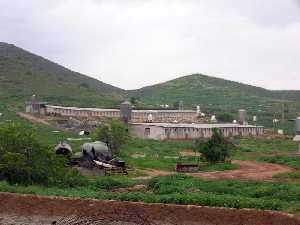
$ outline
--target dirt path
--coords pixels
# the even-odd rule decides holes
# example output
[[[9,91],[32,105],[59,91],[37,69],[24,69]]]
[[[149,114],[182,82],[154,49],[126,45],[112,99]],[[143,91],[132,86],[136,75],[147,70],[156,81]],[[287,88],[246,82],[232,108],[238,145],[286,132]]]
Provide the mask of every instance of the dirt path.
[[[187,175],[204,178],[211,179],[228,179],[251,180],[256,180],[260,181],[265,180],[272,180],[273,175],[281,173],[291,172],[293,169],[287,166],[277,164],[257,162],[253,161],[249,161],[233,160],[233,163],[240,165],[240,168],[235,170],[218,171],[210,172],[187,173]],[[177,172],[164,171],[152,169],[142,171],[148,175],[137,179],[150,179],[156,176],[165,176],[174,174]]]
[[[287,166],[277,164],[269,163],[264,163],[252,161],[233,160],[233,163],[241,165],[240,166],[240,168],[235,170],[220,171],[212,172],[196,173],[192,174],[192,176],[205,178],[212,179],[229,179],[250,180],[272,180],[273,175],[281,173],[284,173],[293,171],[293,169]]]
[[[42,119],[26,113],[20,112],[16,112],[17,115],[30,121],[33,123],[37,124],[37,123],[39,124],[50,125],[47,121]]]

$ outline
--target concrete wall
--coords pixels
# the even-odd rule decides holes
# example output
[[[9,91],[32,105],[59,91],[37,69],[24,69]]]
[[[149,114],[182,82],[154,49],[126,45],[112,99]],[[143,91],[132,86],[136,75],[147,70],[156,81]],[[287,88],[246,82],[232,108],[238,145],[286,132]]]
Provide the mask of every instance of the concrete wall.
[[[197,115],[196,111],[184,110],[181,111],[177,110],[134,110],[132,113],[132,118],[131,122],[140,123],[147,122],[148,118],[151,113],[153,120],[152,122],[175,122],[173,121],[189,123],[196,122],[197,120]]]
[[[53,115],[64,116],[83,117],[99,117],[116,118],[120,118],[120,110],[114,109],[103,109],[99,110],[85,109],[73,108],[72,110],[72,107],[58,107],[47,105],[46,109],[47,113],[48,114]]]
[[[131,124],[129,128],[129,133],[134,136],[141,139],[149,139],[162,140],[166,139],[164,131],[164,128],[155,126],[147,125],[133,125]],[[148,134],[147,130],[145,129],[150,129],[150,133]]]
[[[147,122],[149,116],[151,113],[154,122],[174,122],[175,120],[179,122],[197,122],[197,116],[196,111],[188,110],[181,110],[183,111],[175,110],[131,110],[131,115],[130,122]],[[117,118],[121,118],[121,114],[120,110],[116,109],[104,109],[82,108],[68,107],[58,106],[46,105],[46,112],[51,115],[65,116],[84,117],[98,117]]]
[[[199,128],[183,127],[171,128],[151,125],[149,122],[149,125],[139,124],[134,124],[130,125],[130,134],[136,137],[143,139],[167,140],[190,140],[202,138],[210,138],[212,135],[212,128]],[[236,136],[240,135],[244,137],[251,136],[259,136],[263,134],[263,127],[231,127],[227,128],[219,128],[225,137]],[[150,135],[145,135],[147,134],[146,129],[150,129]]]

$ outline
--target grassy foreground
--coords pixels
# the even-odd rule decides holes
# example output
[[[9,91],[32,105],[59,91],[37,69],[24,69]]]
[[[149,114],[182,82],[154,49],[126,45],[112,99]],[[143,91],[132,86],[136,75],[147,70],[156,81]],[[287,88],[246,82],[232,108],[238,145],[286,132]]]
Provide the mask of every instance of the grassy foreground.
[[[260,209],[277,210],[295,213],[300,213],[300,187],[298,183],[268,182],[250,182],[234,180],[220,181],[209,181],[180,174],[170,176],[153,178],[147,181],[131,179],[131,176],[125,177],[106,177],[90,178],[79,184],[75,187],[46,186],[32,185],[28,186],[16,185],[11,185],[4,181],[0,181],[0,191],[7,192],[57,196],[103,199],[111,199],[125,201],[140,201],[152,203],[164,203],[187,204],[241,208],[253,208]],[[174,165],[180,160],[185,160],[185,162],[195,162],[197,157],[193,156],[193,142],[160,141],[131,139],[128,143],[124,145],[121,151],[120,158],[124,160],[132,167],[140,169],[158,169],[170,171],[174,169]],[[236,138],[234,142],[238,149],[234,157],[235,159],[256,160],[260,160],[289,165],[300,170],[299,157],[283,156],[272,156],[273,152],[288,154],[296,149],[296,144],[290,140],[280,139],[240,139]],[[51,128],[39,125],[32,125],[37,131],[38,140],[53,147],[61,140],[65,140],[69,137],[75,138],[80,137],[75,134],[68,133],[56,132]],[[4,116],[0,118],[0,123],[7,123],[11,121],[28,125],[27,121],[20,118],[0,106],[0,111],[4,113]],[[215,165],[202,166],[203,171],[234,169],[234,164],[219,164]],[[114,189],[131,187],[138,184],[146,186],[141,190],[119,192]],[[80,151],[81,141],[70,143],[76,152]],[[188,156],[180,158],[180,155],[184,152],[189,152]],[[289,176],[297,177],[297,174],[290,174]]]
[[[233,180],[221,181],[208,181],[184,175],[179,174],[170,176],[154,178],[148,181],[138,181],[123,177],[104,177],[91,180],[82,186],[74,188],[68,188],[33,186],[26,186],[10,185],[5,182],[0,182],[0,191],[5,192],[9,192],[44,195],[101,199],[106,200],[110,199],[124,201],[141,201],[149,203],[164,203],[187,204],[239,208],[252,208],[264,210],[277,210],[298,213],[300,212],[300,186],[295,184],[291,184],[264,182],[249,182]],[[140,191],[126,192],[117,192],[115,188],[129,187],[137,184],[144,184],[146,188]]]

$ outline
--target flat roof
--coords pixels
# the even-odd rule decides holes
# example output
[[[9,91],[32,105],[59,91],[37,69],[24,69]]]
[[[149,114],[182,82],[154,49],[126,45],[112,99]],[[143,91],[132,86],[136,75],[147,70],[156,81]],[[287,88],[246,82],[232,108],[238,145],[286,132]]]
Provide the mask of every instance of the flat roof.
[[[113,109],[97,108],[86,108],[72,107],[58,106],[50,105],[46,105],[49,107],[57,109],[75,110],[82,111],[113,111],[118,112],[121,110],[117,109]]]
[[[132,125],[137,125],[154,126],[166,128],[263,128],[263,126],[245,125],[236,124],[232,123],[224,123],[206,124],[195,124],[177,123],[179,124],[171,123],[129,123]]]
[[[150,112],[155,113],[163,112],[170,113],[195,113],[196,115],[196,111],[192,110],[163,110],[165,109],[159,110],[154,110],[148,109],[150,110],[132,110],[132,112],[139,112],[152,113]]]
[[[70,107],[64,106],[46,105],[49,107],[58,109],[62,109],[84,111],[113,111],[118,112],[121,110],[119,109],[98,108],[88,108]],[[196,111],[190,110],[132,110],[132,112],[137,112],[154,113],[163,112],[170,113],[174,112],[191,113],[196,113]]]

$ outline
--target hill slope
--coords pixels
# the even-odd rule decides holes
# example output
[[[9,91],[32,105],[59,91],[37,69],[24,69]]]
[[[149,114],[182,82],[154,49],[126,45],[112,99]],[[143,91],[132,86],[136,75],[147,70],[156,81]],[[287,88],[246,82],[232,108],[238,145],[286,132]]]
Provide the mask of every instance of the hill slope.
[[[126,92],[120,89],[84,75],[72,71],[48,60],[28,52],[13,45],[0,42],[0,97],[1,101],[21,103],[24,101],[29,99],[32,94],[40,95],[43,100],[51,102],[53,104],[58,104],[84,106],[113,106],[120,102]]]
[[[155,105],[165,103],[171,104],[182,99],[187,106],[194,106],[198,104],[202,104],[221,105],[238,103],[237,107],[252,105],[252,101],[256,102],[275,101],[300,101],[300,91],[273,91],[262,88],[236,82],[200,74],[194,74],[175,79],[167,82],[145,87],[140,89],[129,91],[129,96],[140,99],[146,103]]]
[[[300,91],[273,91],[253,86],[231,81],[199,74],[195,74],[187,76],[181,77],[167,82],[134,90],[129,91],[129,97],[137,99],[140,104],[145,106],[150,105],[156,107],[162,104],[167,104],[172,105],[177,101],[182,100],[185,107],[194,107],[199,104],[204,111],[219,114],[225,112],[235,115],[238,109],[243,108],[247,109],[250,116],[254,115],[258,115],[260,120],[263,121],[263,125],[271,126],[274,115],[278,118],[282,118],[283,106],[284,105],[286,119],[287,118],[294,118],[300,110]]]
[[[231,81],[199,74],[195,74],[186,76],[163,83],[150,86],[135,90],[126,91],[81,74],[77,73],[41,57],[28,52],[13,45],[0,42],[0,102],[11,106],[15,105],[24,107],[24,101],[29,99],[32,94],[38,95],[43,101],[47,101],[51,104],[55,104],[88,107],[115,107],[125,98],[133,98],[137,99],[138,106],[147,107],[158,107],[162,104],[167,104],[172,105],[176,102],[182,100],[186,109],[200,105],[203,111],[219,115],[224,112],[236,115],[237,109],[244,108],[248,110],[250,116],[257,114],[261,125],[272,126],[272,119],[275,117],[280,119],[284,108],[286,118],[294,118],[300,111],[300,91],[273,91],[265,89]],[[286,122],[285,126],[293,127]]]

